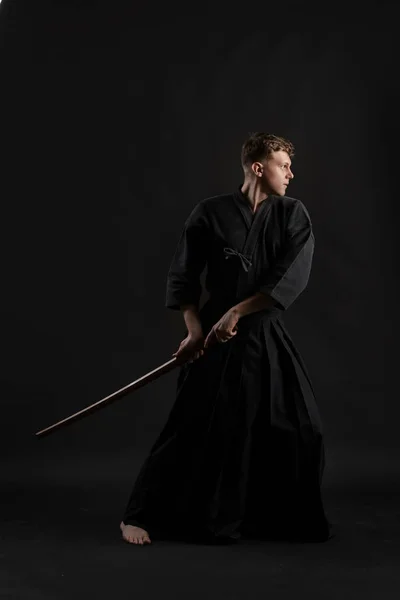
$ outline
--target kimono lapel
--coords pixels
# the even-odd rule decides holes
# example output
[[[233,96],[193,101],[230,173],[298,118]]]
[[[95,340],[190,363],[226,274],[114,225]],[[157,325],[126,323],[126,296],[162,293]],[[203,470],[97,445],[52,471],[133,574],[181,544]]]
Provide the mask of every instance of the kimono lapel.
[[[239,189],[234,195],[235,202],[239,209],[247,226],[247,235],[243,247],[239,250],[240,254],[244,255],[248,261],[251,261],[257,244],[259,239],[259,236],[269,214],[274,197],[264,201],[254,215],[253,215],[250,206],[246,205],[247,201]]]
[[[247,231],[249,231],[253,222],[254,216],[251,211],[250,205],[240,190],[240,186],[239,188],[233,195],[234,200],[236,206],[241,214],[241,215],[246,226]]]
[[[240,259],[242,268],[239,269],[236,291],[236,296],[239,301],[246,296],[246,291],[249,285],[249,280],[253,280],[255,266],[253,265],[255,251],[260,238],[260,234],[264,227],[269,214],[275,196],[271,196],[268,200],[264,201],[255,214],[252,214],[250,206],[246,205],[247,201],[239,189],[234,195],[235,201],[245,221],[248,228],[247,235],[243,246],[240,251],[230,248],[224,248],[227,258],[235,253]]]

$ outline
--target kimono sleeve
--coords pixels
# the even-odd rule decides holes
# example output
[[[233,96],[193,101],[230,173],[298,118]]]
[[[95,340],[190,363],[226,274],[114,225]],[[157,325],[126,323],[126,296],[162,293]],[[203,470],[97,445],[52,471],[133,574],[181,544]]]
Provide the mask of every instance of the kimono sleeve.
[[[297,201],[292,210],[287,227],[287,235],[282,253],[266,274],[265,278],[258,291],[269,295],[273,298],[280,309],[286,310],[307,286],[311,270],[315,239],[313,233],[311,220],[307,210],[301,201]]]
[[[204,209],[200,203],[193,210],[186,221],[168,271],[166,291],[166,307],[177,311],[182,305],[193,304],[197,306],[199,302],[202,290],[201,288],[200,277],[206,263],[209,233],[208,222]]]

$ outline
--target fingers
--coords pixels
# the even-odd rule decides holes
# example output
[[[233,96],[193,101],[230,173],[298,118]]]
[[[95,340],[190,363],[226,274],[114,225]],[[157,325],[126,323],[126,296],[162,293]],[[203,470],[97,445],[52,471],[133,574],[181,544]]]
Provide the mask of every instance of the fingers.
[[[191,363],[199,358],[204,355],[204,350],[202,349],[199,350],[194,352],[184,348],[180,348],[180,349],[171,355],[174,357],[176,357],[178,362],[181,363]]]
[[[200,350],[196,352],[195,353],[190,360],[186,361],[191,364],[192,363],[196,360],[200,358],[204,354],[204,350]]]
[[[205,348],[207,348],[215,341],[219,343],[223,343],[227,341],[233,337],[237,334],[237,330],[234,329],[230,331],[227,331],[213,328],[209,333],[206,338],[204,345]]]
[[[182,348],[182,342],[181,342],[177,350],[178,351],[175,351],[172,355],[172,357],[178,357],[179,354]]]
[[[221,330],[221,334],[224,338],[224,339],[233,337],[233,336],[237,334],[237,329],[234,328],[230,330]]]
[[[207,336],[204,344],[204,348],[208,348],[212,342],[216,337],[215,331],[214,328],[212,328]]]
[[[223,343],[228,341],[233,337],[235,336],[237,332],[233,332],[227,335],[217,335],[216,333],[216,338],[219,343]]]
[[[185,352],[180,347],[176,352],[172,354],[173,355],[171,356],[176,358],[178,363],[184,362],[185,360]]]
[[[236,325],[232,330],[219,329],[214,326],[209,332],[204,341],[203,347],[196,351],[190,350],[193,346],[189,344],[188,347],[182,341],[177,351],[172,354],[172,357],[174,357],[185,362],[190,362],[190,363],[204,355],[204,350],[208,348],[212,344],[216,342],[221,343],[226,342],[237,334],[237,329]]]
[[[235,328],[231,330],[227,330],[220,328],[222,329],[216,329],[215,334],[218,341],[222,342],[227,341],[233,337],[237,334],[237,330]]]

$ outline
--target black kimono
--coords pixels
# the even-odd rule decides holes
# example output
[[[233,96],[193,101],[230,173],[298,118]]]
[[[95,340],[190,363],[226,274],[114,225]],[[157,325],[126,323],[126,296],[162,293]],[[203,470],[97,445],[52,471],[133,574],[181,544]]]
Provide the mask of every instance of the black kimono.
[[[301,201],[285,196],[270,196],[261,203],[254,214],[249,202],[239,189],[236,193],[205,199],[195,207],[186,222],[168,274],[166,306],[174,310],[185,304],[198,304],[201,292],[200,275],[207,265],[206,287],[210,297],[200,310],[204,336],[229,308],[259,291],[271,295],[276,306],[247,315],[239,320],[237,334],[226,343],[211,345],[198,360],[180,367],[176,400],[167,422],[139,473],[123,518],[124,523],[141,526],[151,533],[177,531],[198,535],[208,535],[210,539],[236,539],[242,535],[271,538],[324,541],[329,538],[330,525],[324,512],[320,489],[325,462],[322,428],[311,382],[303,362],[282,322],[281,315],[305,288],[309,278],[314,247],[314,237],[309,214]]]

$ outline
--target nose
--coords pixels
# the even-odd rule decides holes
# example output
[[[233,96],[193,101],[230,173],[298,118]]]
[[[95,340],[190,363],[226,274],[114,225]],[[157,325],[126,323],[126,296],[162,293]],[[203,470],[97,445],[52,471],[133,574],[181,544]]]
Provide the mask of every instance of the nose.
[[[294,174],[293,173],[290,169],[289,167],[288,174],[289,179],[293,179],[294,178]]]

